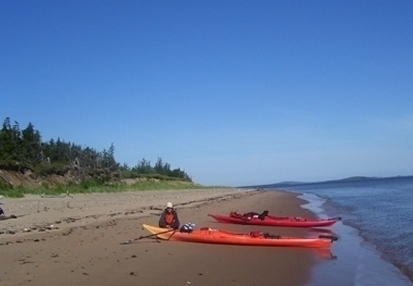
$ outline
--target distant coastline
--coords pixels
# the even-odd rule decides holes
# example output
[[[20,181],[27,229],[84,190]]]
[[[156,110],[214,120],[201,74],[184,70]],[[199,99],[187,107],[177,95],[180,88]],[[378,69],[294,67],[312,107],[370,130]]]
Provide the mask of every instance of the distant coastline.
[[[243,186],[239,188],[280,188],[290,186],[304,185],[321,184],[333,183],[348,182],[356,182],[365,181],[382,180],[393,179],[408,178],[413,177],[413,175],[411,176],[403,176],[381,177],[376,177],[358,176],[354,176],[341,179],[323,181],[313,182],[307,182],[289,181],[269,184],[261,185]]]

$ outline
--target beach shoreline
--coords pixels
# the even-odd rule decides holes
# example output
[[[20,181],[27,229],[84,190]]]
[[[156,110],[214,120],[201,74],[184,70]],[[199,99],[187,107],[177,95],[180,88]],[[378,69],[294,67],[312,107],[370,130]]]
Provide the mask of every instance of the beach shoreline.
[[[85,194],[56,197],[43,197],[31,195],[21,199],[3,198],[0,202],[2,207],[7,215],[15,215],[19,218],[0,222],[0,252],[3,257],[0,261],[0,285],[111,285],[116,284],[131,285],[304,285],[311,280],[311,268],[317,261],[317,251],[306,249],[227,246],[163,241],[147,238],[123,246],[122,242],[150,234],[142,229],[141,225],[145,223],[156,225],[160,214],[167,201],[173,202],[179,214],[181,223],[194,222],[197,227],[209,227],[244,232],[252,230],[261,230],[280,235],[303,236],[309,235],[305,229],[260,227],[220,224],[208,217],[209,213],[225,214],[233,210],[241,212],[269,210],[272,215],[285,215],[315,217],[314,213],[299,207],[306,201],[297,198],[297,194],[280,191],[264,191],[249,189],[224,188],[212,189],[161,191],[141,191],[122,193]]]

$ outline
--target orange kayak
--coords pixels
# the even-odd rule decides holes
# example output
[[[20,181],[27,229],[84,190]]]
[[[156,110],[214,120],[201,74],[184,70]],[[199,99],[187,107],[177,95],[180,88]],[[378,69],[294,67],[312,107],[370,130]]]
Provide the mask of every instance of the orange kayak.
[[[169,230],[145,224],[142,226],[152,234],[160,239],[175,241],[194,242],[200,243],[221,244],[234,245],[257,246],[289,247],[323,248],[327,248],[338,238],[331,236],[325,236],[321,235],[317,237],[311,238],[292,237],[284,236],[275,236],[256,231],[248,233],[238,233],[204,227],[199,229],[195,229],[190,232],[182,232],[178,230]]]
[[[210,216],[220,223],[240,224],[247,225],[275,226],[284,227],[327,227],[332,225],[342,219],[339,217],[323,219],[314,219],[299,217],[278,217],[267,215],[261,218],[257,215],[253,216],[249,216],[241,215],[232,212],[230,215],[215,215],[211,214],[207,215]]]

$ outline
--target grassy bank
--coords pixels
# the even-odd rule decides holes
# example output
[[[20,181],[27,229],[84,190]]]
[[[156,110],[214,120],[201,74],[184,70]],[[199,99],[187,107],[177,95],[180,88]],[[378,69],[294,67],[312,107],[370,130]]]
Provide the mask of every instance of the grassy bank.
[[[88,181],[74,184],[64,185],[58,185],[50,188],[47,184],[43,184],[41,187],[35,188],[29,188],[20,186],[13,188],[6,185],[0,186],[0,195],[6,197],[17,198],[24,197],[25,194],[36,194],[41,195],[56,196],[69,194],[84,193],[120,192],[133,191],[162,190],[169,190],[174,189],[178,190],[187,189],[193,189],[208,188],[195,183],[177,180],[137,180],[132,182],[120,182],[108,184],[102,184],[92,181]]]

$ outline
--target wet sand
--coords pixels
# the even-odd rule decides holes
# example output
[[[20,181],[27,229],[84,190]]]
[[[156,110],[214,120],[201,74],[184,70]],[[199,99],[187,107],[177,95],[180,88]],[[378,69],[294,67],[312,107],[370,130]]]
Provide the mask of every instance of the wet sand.
[[[235,189],[208,189],[206,190],[153,191],[106,194],[75,195],[55,197],[28,196],[22,199],[4,198],[0,200],[1,206],[7,215],[17,215],[17,219],[0,221],[0,285],[270,285],[304,285],[311,280],[311,268],[317,260],[318,251],[313,249],[293,248],[232,246],[162,241],[151,238],[145,238],[126,245],[120,244],[131,239],[150,234],[141,228],[142,223],[157,225],[159,216],[166,202],[172,201],[179,214],[181,224],[192,222],[198,227],[207,227],[244,232],[258,230],[280,235],[305,236],[309,235],[305,229],[260,227],[237,225],[219,224],[206,215],[210,213],[227,214],[232,210],[242,213],[251,211],[260,212],[267,210],[273,215],[303,216],[314,217],[309,211],[299,207],[304,202],[293,194],[279,191],[262,191]]]

